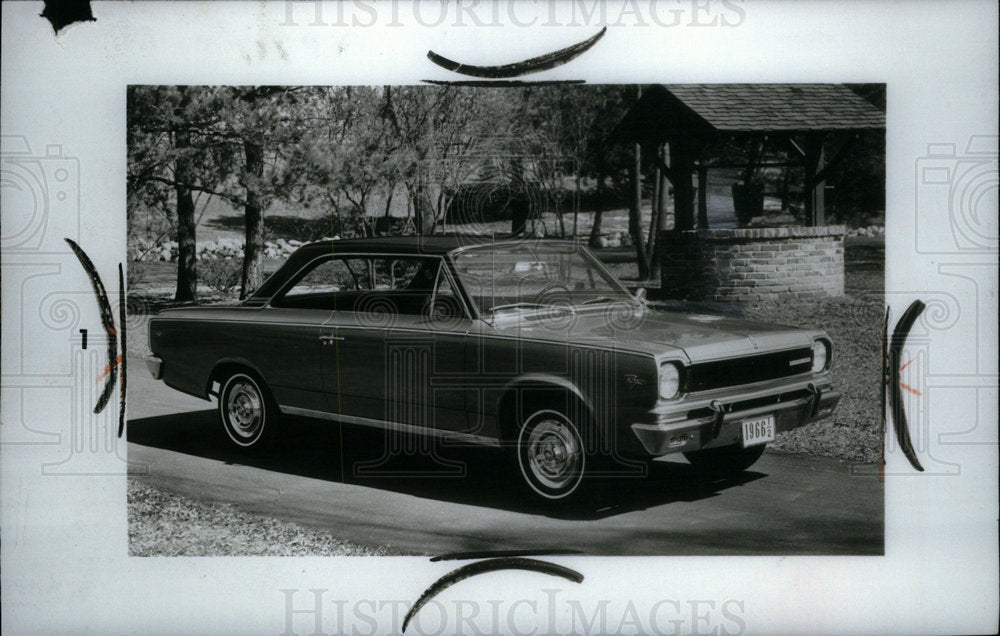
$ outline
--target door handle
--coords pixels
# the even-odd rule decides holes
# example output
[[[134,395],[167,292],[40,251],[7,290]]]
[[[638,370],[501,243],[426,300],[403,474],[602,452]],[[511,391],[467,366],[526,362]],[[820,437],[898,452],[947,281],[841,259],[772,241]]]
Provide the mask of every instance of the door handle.
[[[320,335],[319,338],[320,342],[325,346],[331,344],[335,341],[342,341],[345,339],[342,337],[331,335]]]

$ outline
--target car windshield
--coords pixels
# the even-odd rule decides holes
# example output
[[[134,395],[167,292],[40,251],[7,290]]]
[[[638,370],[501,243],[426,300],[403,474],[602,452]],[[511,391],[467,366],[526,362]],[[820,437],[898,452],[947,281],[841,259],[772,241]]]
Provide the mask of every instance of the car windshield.
[[[571,243],[541,242],[528,242],[523,244],[476,247],[459,252],[454,259],[458,276],[481,313],[486,316],[507,312],[550,310],[555,307],[571,310],[617,302],[632,302],[633,298],[626,288],[610,274],[581,246]]]

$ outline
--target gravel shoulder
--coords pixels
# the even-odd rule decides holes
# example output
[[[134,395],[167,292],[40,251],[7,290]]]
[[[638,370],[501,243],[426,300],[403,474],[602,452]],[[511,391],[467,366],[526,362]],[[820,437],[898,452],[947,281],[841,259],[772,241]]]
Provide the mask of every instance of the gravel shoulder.
[[[370,548],[336,538],[327,532],[306,528],[268,516],[256,515],[241,511],[229,504],[202,502],[156,488],[129,477],[127,493],[129,546],[129,556],[382,556],[401,555],[407,553],[387,547]]]

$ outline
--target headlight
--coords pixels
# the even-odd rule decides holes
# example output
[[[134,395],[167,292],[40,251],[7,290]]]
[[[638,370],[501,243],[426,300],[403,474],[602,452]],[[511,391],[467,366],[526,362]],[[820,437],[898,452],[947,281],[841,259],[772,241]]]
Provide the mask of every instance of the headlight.
[[[660,365],[659,380],[659,394],[662,399],[672,399],[678,396],[680,388],[680,369],[675,363],[665,362]]]
[[[824,341],[818,340],[813,343],[812,350],[813,354],[812,371],[814,373],[818,373],[823,371],[827,368],[827,364],[829,359],[829,345]]]

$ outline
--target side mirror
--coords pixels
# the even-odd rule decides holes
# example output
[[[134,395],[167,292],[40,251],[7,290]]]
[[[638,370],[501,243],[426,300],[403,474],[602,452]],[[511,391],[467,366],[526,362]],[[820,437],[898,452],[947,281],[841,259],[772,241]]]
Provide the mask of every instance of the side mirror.
[[[635,298],[641,305],[645,306],[647,303],[647,289],[641,287],[636,290],[635,294]]]

